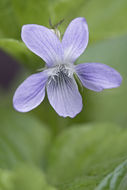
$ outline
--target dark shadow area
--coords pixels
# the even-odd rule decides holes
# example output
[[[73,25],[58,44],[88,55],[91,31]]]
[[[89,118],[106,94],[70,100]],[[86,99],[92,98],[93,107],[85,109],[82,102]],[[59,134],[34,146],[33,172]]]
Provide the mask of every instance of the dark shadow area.
[[[21,67],[19,63],[9,55],[3,51],[1,49],[0,51],[0,87],[5,90],[9,90],[14,79],[19,73],[21,71]]]

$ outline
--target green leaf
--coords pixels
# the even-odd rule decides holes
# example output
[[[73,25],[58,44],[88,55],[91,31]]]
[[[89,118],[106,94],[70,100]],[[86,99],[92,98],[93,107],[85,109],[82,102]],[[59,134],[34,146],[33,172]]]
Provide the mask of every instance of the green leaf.
[[[27,24],[33,23],[38,24],[42,24],[44,25],[48,23],[49,17],[48,4],[49,0],[45,1],[40,0],[36,1],[32,0],[24,0],[20,1],[14,0],[1,0],[0,3],[0,21],[1,25],[0,32],[0,37],[4,38],[8,38],[19,39],[22,25]]]
[[[0,170],[0,190],[30,190],[43,190],[41,189],[48,190],[54,190],[56,189],[48,184],[44,175],[42,172],[42,171],[35,167],[26,165],[21,165],[16,168],[16,169],[11,171],[7,170]]]
[[[94,0],[89,1],[85,0],[67,0],[69,1],[64,0],[60,1],[61,0],[55,0],[51,1],[51,0],[44,1],[38,0],[39,1],[29,0],[24,0],[20,1],[14,0],[1,0],[0,3],[1,10],[0,13],[0,21],[1,25],[0,34],[3,38],[4,37],[19,39],[20,35],[21,25],[28,24],[32,23],[46,25],[48,26],[48,21],[50,17],[53,21],[53,23],[59,22],[61,19],[65,18],[67,24],[73,17],[83,16],[87,19],[91,33],[92,35],[94,31],[94,38],[91,36],[94,39],[98,39],[105,38],[111,36],[122,34],[127,32],[126,20],[127,14],[126,8],[127,8],[127,0],[106,0],[108,1]],[[9,26],[12,26],[8,29],[8,28]]]
[[[12,179],[13,185],[13,190],[43,190],[43,189],[46,190],[56,190],[55,188],[49,185],[46,181],[46,179],[44,175],[41,170],[38,169],[33,167],[25,166],[21,166],[15,170],[15,174]]]
[[[48,157],[48,165],[47,172],[49,180],[61,190],[67,189],[66,190],[74,189],[72,190],[93,190],[100,182],[104,177],[110,173],[120,164],[127,159],[126,141],[127,137],[127,129],[118,127],[118,126],[111,124],[103,124],[91,124],[79,126],[72,127],[64,132],[58,136],[54,142]],[[118,182],[120,179],[118,177]],[[115,173],[114,178],[115,180]]]
[[[0,190],[8,190],[12,189],[12,185],[13,187],[11,180],[12,175],[13,173],[11,171],[3,169],[0,169]]]
[[[127,188],[127,160],[125,161],[121,164],[118,166],[117,167],[114,171],[104,178],[101,183],[100,183],[96,189],[97,190],[126,190]]]
[[[12,1],[8,0],[1,0],[0,3],[0,25],[1,23],[0,32],[0,37],[3,38],[19,38],[20,36],[20,31],[21,29],[18,22],[18,19],[16,18],[15,11],[13,8]]]
[[[49,131],[47,127],[41,123],[30,114],[26,114],[18,113],[14,111],[12,106],[10,107],[7,105],[3,103],[3,105],[1,102],[0,121],[0,168],[4,168],[7,169],[15,167],[15,166],[21,162],[30,163],[41,167],[45,165],[44,158],[46,155],[46,151],[50,142],[50,138],[51,136]]]
[[[18,21],[20,26],[24,25],[25,24],[37,24],[48,25],[49,17],[49,10],[50,0],[43,1],[41,0],[36,1],[34,0],[21,0],[23,1],[12,0],[11,3],[15,12],[15,15]]]
[[[51,12],[55,21],[59,21],[61,17],[61,19],[65,18],[65,23],[68,23],[71,19],[75,17],[84,16],[86,19],[88,23],[90,33],[90,37],[92,41],[102,39],[113,36],[113,37],[119,35],[127,33],[127,27],[126,23],[127,13],[126,8],[127,10],[127,1],[125,0],[120,0],[122,1],[116,0],[108,0],[104,1],[100,0],[93,0],[89,1],[85,0],[71,0],[65,1],[55,0],[53,1],[53,5],[51,8],[52,12]]]

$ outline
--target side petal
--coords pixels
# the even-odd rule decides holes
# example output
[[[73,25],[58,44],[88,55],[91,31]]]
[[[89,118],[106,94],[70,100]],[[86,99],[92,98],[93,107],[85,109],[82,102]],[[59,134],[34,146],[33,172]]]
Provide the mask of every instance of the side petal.
[[[62,40],[62,44],[64,49],[64,57],[65,61],[67,61],[73,63],[83,52],[87,46],[88,42],[89,35],[88,30],[88,26],[86,21],[85,18],[80,17],[73,20],[72,21],[67,28],[64,35]]]
[[[84,63],[75,66],[76,72],[83,85],[87,88],[94,91],[102,91],[104,89],[116,88],[116,87],[120,86],[121,82],[122,82],[122,78],[120,74],[114,69],[104,64],[96,63]]]
[[[22,28],[21,36],[23,41],[29,49],[37,55],[41,57],[47,64],[47,66],[51,66],[54,64],[61,62],[63,54],[62,47],[61,43],[57,36],[49,29],[43,26],[38,25],[34,24],[27,24],[29,25],[24,25]]]
[[[62,75],[64,76],[57,76],[53,79],[50,80],[47,86],[47,93],[49,101],[52,106],[57,113],[61,116],[66,117],[68,116],[72,118],[74,117],[81,111],[82,107],[82,98],[78,90],[77,84],[76,83],[74,79],[75,78],[69,78],[68,76]]]
[[[20,112],[27,112],[33,109],[39,105],[43,100],[45,96],[45,87],[48,77],[44,72],[39,72],[41,73],[34,74],[27,78],[17,89],[14,95],[13,100],[13,105],[16,110]]]

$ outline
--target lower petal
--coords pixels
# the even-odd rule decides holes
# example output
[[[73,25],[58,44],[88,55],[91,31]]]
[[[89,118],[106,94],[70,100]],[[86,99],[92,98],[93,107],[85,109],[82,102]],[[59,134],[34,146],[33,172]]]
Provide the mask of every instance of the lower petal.
[[[72,118],[74,117],[81,111],[82,107],[82,98],[78,90],[77,84],[76,83],[74,79],[75,78],[71,78],[65,75],[61,76],[57,76],[53,79],[50,80],[47,86],[47,92],[49,101],[52,106],[57,113],[61,116],[66,117],[68,116]]]
[[[100,91],[104,89],[107,89],[119,87],[122,81],[122,78],[120,74],[114,69],[104,64],[96,63],[85,63],[77,65],[76,64],[75,70],[76,68],[76,73],[84,86],[89,89],[95,91]]]
[[[13,105],[16,110],[20,112],[27,112],[33,109],[39,105],[43,100],[45,96],[45,85],[47,81],[48,77],[45,72],[39,72],[41,73],[34,74],[27,78],[17,89],[14,95],[13,100]]]

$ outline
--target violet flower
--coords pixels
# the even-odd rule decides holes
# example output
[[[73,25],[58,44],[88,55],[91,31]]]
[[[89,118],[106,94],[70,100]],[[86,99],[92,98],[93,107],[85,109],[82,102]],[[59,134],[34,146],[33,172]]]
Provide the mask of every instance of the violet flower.
[[[47,91],[47,95],[50,103],[56,112],[61,116],[66,117],[68,116],[74,118],[82,109],[82,98],[78,90],[78,87],[74,78],[74,73],[82,83],[84,87],[97,92],[101,91],[104,89],[115,88],[121,85],[122,78],[118,72],[112,68],[103,64],[97,63],[83,63],[78,65],[74,65],[74,63],[78,57],[82,54],[87,46],[89,37],[88,28],[85,18],[80,17],[75,19],[69,24],[61,41],[58,36],[51,30],[43,26],[33,24],[23,25],[21,36],[23,41],[30,50],[40,57],[46,62],[46,66],[42,72],[37,73],[30,76],[19,86],[14,95],[13,102],[14,108],[18,111],[23,112],[27,112],[33,109],[39,105],[43,100],[45,96],[45,91]]]

